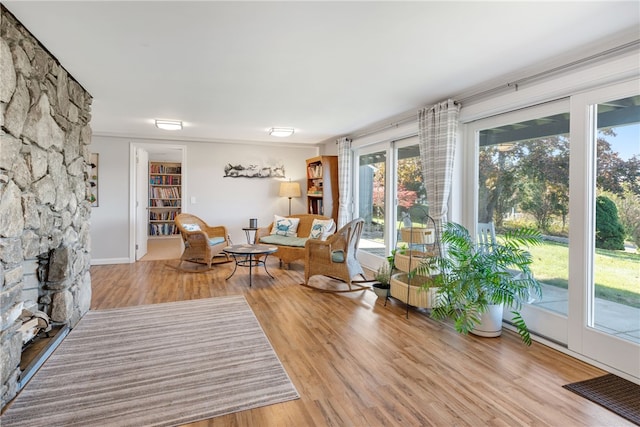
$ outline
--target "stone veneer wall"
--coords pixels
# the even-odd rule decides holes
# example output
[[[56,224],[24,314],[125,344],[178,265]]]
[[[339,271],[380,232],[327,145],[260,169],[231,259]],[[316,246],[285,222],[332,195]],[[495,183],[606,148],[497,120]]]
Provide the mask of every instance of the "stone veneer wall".
[[[87,200],[88,188],[87,166],[90,159],[89,145],[91,140],[90,117],[91,96],[65,71],[58,61],[0,4],[0,299],[0,344],[1,404],[2,408],[16,394],[22,345],[17,319],[26,301],[34,299],[40,309],[49,315],[53,323],[74,326],[90,308],[91,292],[89,242],[90,204]],[[49,260],[46,268],[37,267],[39,258]],[[40,285],[31,286],[33,280]]]

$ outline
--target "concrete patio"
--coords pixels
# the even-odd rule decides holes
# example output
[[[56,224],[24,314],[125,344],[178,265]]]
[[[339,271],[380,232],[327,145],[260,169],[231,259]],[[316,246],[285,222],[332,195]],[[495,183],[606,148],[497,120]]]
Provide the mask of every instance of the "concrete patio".
[[[640,343],[640,309],[621,304],[598,298],[595,298],[595,328],[608,333],[633,342]],[[540,301],[533,302],[533,305],[558,313],[566,315],[568,311],[568,294],[567,290],[553,286],[543,284],[542,294],[544,298]]]

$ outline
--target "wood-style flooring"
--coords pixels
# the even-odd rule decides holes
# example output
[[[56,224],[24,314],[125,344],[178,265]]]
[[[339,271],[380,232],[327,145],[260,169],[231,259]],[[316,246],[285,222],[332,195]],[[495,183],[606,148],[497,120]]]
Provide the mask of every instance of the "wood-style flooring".
[[[224,280],[232,270],[233,264],[222,264],[205,273],[183,273],[172,268],[178,261],[154,261],[92,267],[92,310],[241,294],[247,299],[301,397],[297,400],[220,417],[191,425],[198,426],[484,426],[623,426],[631,424],[605,409],[562,388],[564,384],[603,375],[602,371],[536,342],[528,349],[513,332],[505,331],[500,338],[481,338],[457,334],[450,325],[431,320],[425,312],[412,310],[406,319],[404,304],[390,299],[386,306],[370,291],[342,294],[322,293],[299,285],[303,278],[303,266],[293,262],[291,270],[280,270],[276,259],[270,259],[267,266],[276,279],[270,279],[262,269],[254,276],[252,289],[248,285],[248,270],[241,267],[229,281]],[[193,325],[207,334],[207,324]]]

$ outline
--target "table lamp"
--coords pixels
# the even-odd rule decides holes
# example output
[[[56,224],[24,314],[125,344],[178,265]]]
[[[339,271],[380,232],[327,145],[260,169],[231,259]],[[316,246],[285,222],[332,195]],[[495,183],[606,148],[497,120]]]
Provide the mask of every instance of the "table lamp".
[[[293,182],[292,183],[290,179],[288,182],[281,182],[279,192],[279,197],[287,197],[289,200],[289,217],[291,214],[291,199],[294,197],[301,197],[301,191],[300,186],[298,182]]]

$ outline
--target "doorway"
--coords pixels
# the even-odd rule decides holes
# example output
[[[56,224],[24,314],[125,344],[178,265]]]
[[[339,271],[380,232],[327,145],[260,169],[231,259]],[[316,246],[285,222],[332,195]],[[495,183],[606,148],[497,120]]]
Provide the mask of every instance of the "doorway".
[[[131,167],[130,176],[131,189],[130,210],[130,262],[155,260],[174,259],[179,258],[183,250],[182,242],[178,234],[158,236],[151,232],[150,214],[152,207],[150,196],[150,186],[149,164],[153,162],[176,163],[180,164],[181,173],[180,182],[180,196],[173,204],[181,209],[185,205],[186,174],[186,146],[157,143],[131,143],[130,150]]]

